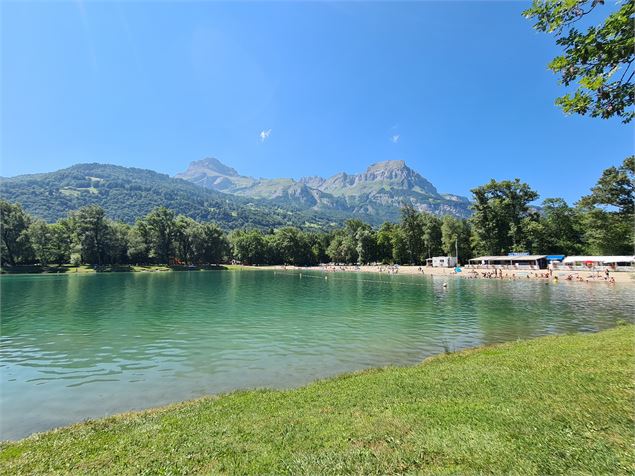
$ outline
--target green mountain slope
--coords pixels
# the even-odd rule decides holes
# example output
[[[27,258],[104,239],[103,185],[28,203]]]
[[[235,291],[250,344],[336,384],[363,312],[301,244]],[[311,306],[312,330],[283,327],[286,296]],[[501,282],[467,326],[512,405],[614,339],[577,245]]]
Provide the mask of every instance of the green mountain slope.
[[[311,210],[300,213],[296,210],[279,206],[273,202],[229,195],[201,187],[186,181],[148,170],[94,163],[80,164],[54,172],[28,175],[0,179],[0,197],[14,203],[20,203],[27,212],[51,222],[67,215],[69,211],[88,205],[97,204],[104,208],[110,218],[131,223],[157,206],[164,206],[195,219],[215,221],[225,229],[241,228],[246,226],[264,228],[292,225],[307,227],[327,228],[342,222],[346,216],[322,215]]]

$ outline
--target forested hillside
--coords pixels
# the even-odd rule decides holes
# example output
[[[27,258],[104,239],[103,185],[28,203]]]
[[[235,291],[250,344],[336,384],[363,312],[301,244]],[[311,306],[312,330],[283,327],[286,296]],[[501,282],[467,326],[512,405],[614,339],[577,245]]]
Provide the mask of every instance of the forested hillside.
[[[213,221],[225,229],[241,228],[246,226],[265,229],[287,225],[306,227],[328,228],[342,222],[345,217],[339,217],[335,212],[328,215],[312,211],[300,212],[262,200],[232,196],[200,187],[184,180],[174,178],[149,170],[94,163],[90,164],[80,164],[54,172],[28,175],[0,179],[0,197],[10,202],[21,204],[25,211],[48,222],[53,222],[66,216],[68,212],[89,205],[98,205],[104,209],[108,218],[132,224],[138,218],[146,215],[154,208],[164,206],[179,214],[201,221]]]

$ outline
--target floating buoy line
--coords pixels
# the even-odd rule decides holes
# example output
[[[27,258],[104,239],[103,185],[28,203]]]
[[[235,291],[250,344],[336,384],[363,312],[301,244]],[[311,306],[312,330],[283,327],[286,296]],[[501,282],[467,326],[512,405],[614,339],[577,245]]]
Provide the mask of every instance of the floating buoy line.
[[[357,283],[362,282],[367,283],[386,284],[423,287],[430,285],[427,283],[419,283],[401,282],[389,280],[378,279],[361,279],[339,278],[332,278],[332,281],[345,282],[353,282]],[[311,275],[291,272],[280,272],[274,271],[274,276],[279,276],[292,277],[297,276],[301,279],[305,278],[322,279],[322,276]],[[442,287],[447,289],[448,285],[447,282],[443,282]],[[329,277],[325,275],[323,279],[328,281]]]

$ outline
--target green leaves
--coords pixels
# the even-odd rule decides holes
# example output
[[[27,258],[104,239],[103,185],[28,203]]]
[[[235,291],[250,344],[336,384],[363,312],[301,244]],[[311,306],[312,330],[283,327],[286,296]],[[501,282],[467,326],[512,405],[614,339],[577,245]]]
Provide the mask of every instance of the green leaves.
[[[472,190],[474,201],[473,207],[474,213],[470,220],[473,227],[473,242],[476,253],[498,255],[507,253],[511,251],[518,251],[526,246],[526,235],[525,230],[528,218],[535,219],[534,214],[530,213],[529,203],[537,199],[539,195],[526,184],[515,178],[514,182],[506,180],[499,182],[492,180],[487,184]]]
[[[19,204],[12,204],[0,199],[0,255],[2,264],[7,264],[14,265],[23,262],[28,262],[32,256],[33,252],[28,235],[28,228],[32,220],[23,210]]]
[[[611,167],[605,170],[595,186],[591,190],[591,194],[582,198],[580,202],[581,206],[592,207],[598,205],[603,205],[615,208],[621,214],[627,216],[632,216],[635,212],[635,156],[631,156],[624,160],[623,164],[618,167]]]
[[[556,103],[567,114],[573,113],[606,119],[615,116],[620,117],[624,123],[630,122],[635,115],[632,109],[634,97],[632,64],[635,60],[635,38],[633,34],[634,0],[618,1],[619,9],[608,16],[602,25],[591,26],[584,32],[577,30],[573,25],[596,8],[604,4],[603,0],[534,0],[531,8],[522,13],[525,17],[536,21],[534,28],[540,31],[554,34],[557,38],[556,43],[563,48],[563,55],[557,57],[549,64],[549,68],[555,73],[560,75],[562,84],[569,86],[576,83],[575,90],[556,99]]]
[[[591,252],[603,254],[632,254],[635,244],[635,233],[633,226],[635,215],[635,157],[631,156],[624,160],[623,164],[618,167],[611,167],[605,170],[595,186],[591,190],[591,194],[585,196],[579,201],[578,206],[583,212],[583,218],[585,233],[585,240]]]

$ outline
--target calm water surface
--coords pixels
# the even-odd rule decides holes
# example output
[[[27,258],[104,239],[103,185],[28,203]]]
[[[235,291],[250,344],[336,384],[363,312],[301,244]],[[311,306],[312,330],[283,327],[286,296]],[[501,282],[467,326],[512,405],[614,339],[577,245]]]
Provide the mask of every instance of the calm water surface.
[[[125,273],[67,276],[4,276],[0,279],[2,324],[0,332],[0,439],[13,439],[50,428],[131,409],[138,409],[240,388],[297,386],[321,377],[369,367],[415,363],[432,354],[479,345],[572,331],[594,331],[613,326],[619,320],[634,321],[635,294],[631,285],[611,287],[601,284],[514,282],[345,273],[324,275],[318,272],[237,271],[233,272]]]

